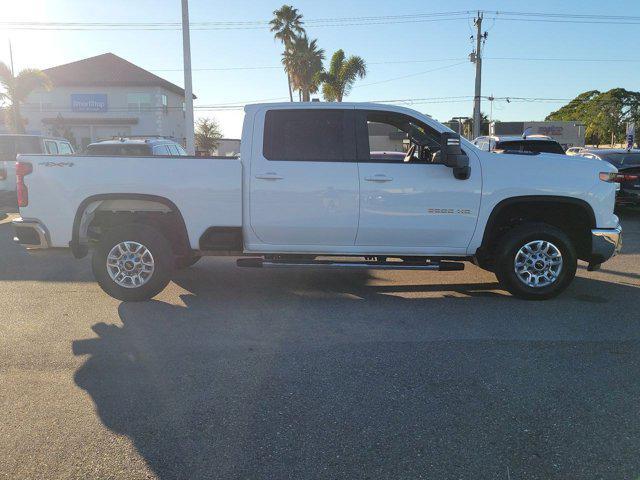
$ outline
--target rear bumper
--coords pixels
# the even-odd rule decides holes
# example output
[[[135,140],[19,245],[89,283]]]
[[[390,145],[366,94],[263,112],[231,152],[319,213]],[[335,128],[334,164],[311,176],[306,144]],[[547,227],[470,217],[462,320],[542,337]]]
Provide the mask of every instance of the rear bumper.
[[[21,218],[18,218],[11,221],[15,231],[14,242],[19,244],[29,249],[45,249],[50,248],[50,243],[48,233],[45,227],[40,222],[36,221],[25,220]]]
[[[590,263],[590,267],[593,265],[597,265],[602,263],[619,253],[622,247],[622,228],[619,224],[615,229],[592,229],[592,247]]]

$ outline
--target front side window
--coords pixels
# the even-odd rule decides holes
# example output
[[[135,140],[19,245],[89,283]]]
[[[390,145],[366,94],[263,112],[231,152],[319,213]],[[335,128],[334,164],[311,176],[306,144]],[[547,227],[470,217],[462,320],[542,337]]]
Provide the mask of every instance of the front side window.
[[[373,162],[414,162],[431,163],[436,152],[440,151],[440,134],[424,123],[410,116],[400,113],[381,111],[356,111],[358,135],[358,161]]]
[[[274,110],[266,112],[263,149],[264,157],[269,160],[298,161],[353,161],[355,156],[355,146],[351,116],[347,110],[333,109],[293,109],[291,110]]]

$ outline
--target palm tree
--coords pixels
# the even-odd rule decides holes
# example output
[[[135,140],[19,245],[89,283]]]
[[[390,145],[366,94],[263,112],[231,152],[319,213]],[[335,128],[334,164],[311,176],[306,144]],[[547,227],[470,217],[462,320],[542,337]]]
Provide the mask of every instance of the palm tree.
[[[364,78],[367,73],[365,60],[358,56],[352,56],[347,59],[343,50],[341,49],[334,53],[331,59],[329,71],[320,72],[317,78],[323,85],[323,95],[326,101],[333,101],[342,102],[344,96],[348,95],[353,85],[357,78]]]
[[[7,123],[15,133],[24,133],[25,131],[23,118],[21,118],[20,107],[32,91],[41,88],[51,91],[52,85],[51,81],[45,73],[36,69],[27,69],[23,70],[15,77],[12,70],[4,63],[0,61],[0,86],[5,90],[0,95],[0,100],[9,102],[10,106],[6,109],[7,117]]]
[[[324,59],[324,50],[318,48],[316,39],[310,41],[306,35],[302,35],[294,38],[289,49],[284,52],[282,62],[288,75],[291,80],[292,88],[300,92],[301,100],[306,102],[310,101],[310,95],[317,92],[319,86],[318,73],[322,71],[322,63]]]
[[[302,16],[297,9],[289,5],[284,5],[273,12],[274,17],[270,22],[271,32],[274,32],[274,38],[281,41],[285,48],[285,53],[290,49],[294,38],[304,33]],[[290,100],[293,101],[292,86],[291,78],[288,74],[288,81]]]

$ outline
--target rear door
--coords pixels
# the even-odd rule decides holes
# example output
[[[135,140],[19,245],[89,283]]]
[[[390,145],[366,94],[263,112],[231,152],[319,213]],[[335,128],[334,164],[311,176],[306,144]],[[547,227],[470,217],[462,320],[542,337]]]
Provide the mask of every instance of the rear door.
[[[254,129],[253,148],[250,167],[250,225],[257,238],[264,244],[294,246],[350,246],[354,245],[358,221],[358,178],[352,108],[303,108],[264,110],[256,114],[256,125],[264,125],[264,136],[261,128]]]

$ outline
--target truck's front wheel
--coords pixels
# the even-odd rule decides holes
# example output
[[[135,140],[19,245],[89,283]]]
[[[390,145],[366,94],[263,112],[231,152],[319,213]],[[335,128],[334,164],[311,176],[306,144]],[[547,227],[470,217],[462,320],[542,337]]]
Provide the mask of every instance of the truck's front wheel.
[[[92,267],[94,275],[101,288],[108,294],[117,299],[125,301],[142,301],[150,299],[162,291],[170,281],[174,263],[174,258],[168,241],[160,232],[150,227],[142,225],[126,225],[113,228],[104,233],[93,253],[92,260]]]
[[[504,236],[499,245],[495,273],[502,286],[515,296],[526,299],[541,300],[555,297],[565,290],[575,276],[577,265],[577,258],[575,249],[570,239],[562,230],[550,225],[539,223],[531,223],[522,225],[513,229]]]

